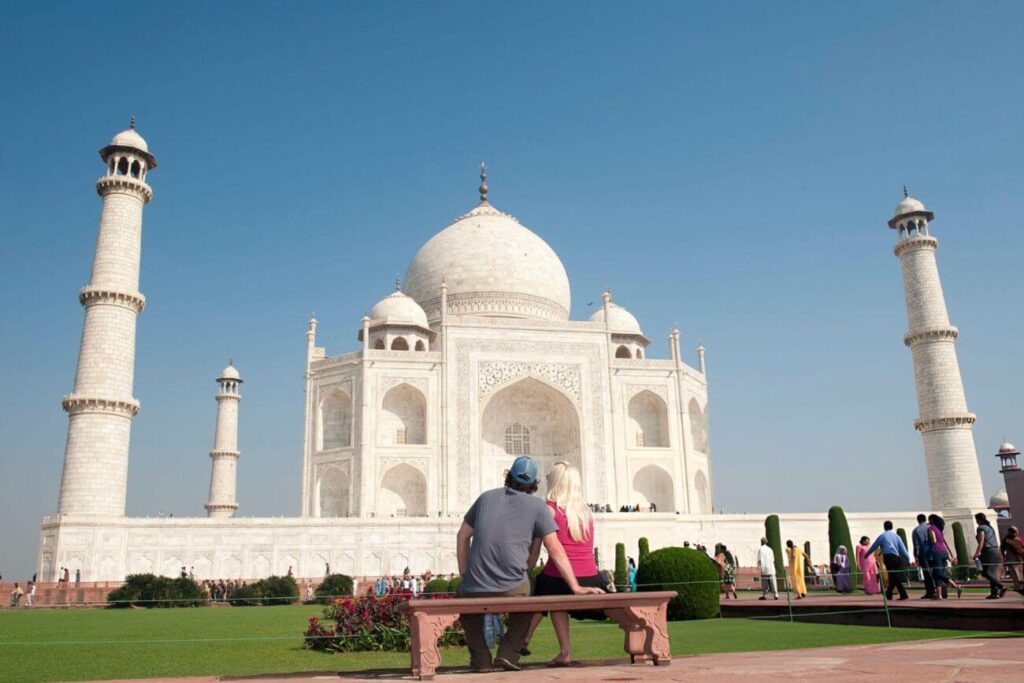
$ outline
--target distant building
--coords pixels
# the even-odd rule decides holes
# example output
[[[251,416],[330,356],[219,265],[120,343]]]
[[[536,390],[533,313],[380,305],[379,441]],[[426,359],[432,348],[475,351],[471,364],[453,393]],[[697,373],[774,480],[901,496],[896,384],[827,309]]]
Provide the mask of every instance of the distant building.
[[[998,491],[990,498],[989,505],[997,514],[999,530],[1003,535],[1011,524],[1020,528],[1024,519],[1024,472],[1020,468],[1017,462],[1021,452],[1010,442],[1004,442],[1000,447],[996,455],[1000,462],[1000,471],[1004,479],[1004,488]]]

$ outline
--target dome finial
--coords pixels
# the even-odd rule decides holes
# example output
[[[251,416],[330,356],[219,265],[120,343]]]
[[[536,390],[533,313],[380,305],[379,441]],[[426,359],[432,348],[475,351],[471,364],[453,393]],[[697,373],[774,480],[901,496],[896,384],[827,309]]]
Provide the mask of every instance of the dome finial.
[[[480,199],[480,204],[484,205],[488,204],[488,195],[489,189],[486,182],[487,176],[487,169],[485,161],[480,163],[480,177],[481,183],[479,187]]]
[[[229,358],[229,366],[233,366],[233,358]]]
[[[135,117],[134,113],[131,113],[130,118],[130,124],[129,128],[134,130],[135,128]]]
[[[400,292],[401,290],[401,280],[400,275],[396,275],[395,282],[395,291]]]
[[[910,196],[909,195],[908,190],[906,185],[904,183],[903,188],[903,195],[905,198]]]

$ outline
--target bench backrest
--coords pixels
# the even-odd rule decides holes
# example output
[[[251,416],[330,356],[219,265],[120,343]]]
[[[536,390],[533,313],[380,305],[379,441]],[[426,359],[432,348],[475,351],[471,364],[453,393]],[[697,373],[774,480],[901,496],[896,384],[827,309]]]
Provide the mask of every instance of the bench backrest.
[[[399,609],[408,612],[417,612],[451,614],[470,614],[505,613],[581,610],[597,610],[618,609],[628,606],[656,606],[676,597],[678,592],[672,591],[644,592],[578,595],[521,597],[503,597],[436,599],[414,599],[402,604]]]

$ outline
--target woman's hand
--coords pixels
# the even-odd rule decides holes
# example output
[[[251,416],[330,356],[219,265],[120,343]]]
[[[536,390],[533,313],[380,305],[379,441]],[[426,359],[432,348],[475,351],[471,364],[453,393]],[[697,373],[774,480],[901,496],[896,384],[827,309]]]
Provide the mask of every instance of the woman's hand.
[[[603,594],[605,591],[600,588],[594,587],[586,587],[577,585],[573,590],[574,595]]]

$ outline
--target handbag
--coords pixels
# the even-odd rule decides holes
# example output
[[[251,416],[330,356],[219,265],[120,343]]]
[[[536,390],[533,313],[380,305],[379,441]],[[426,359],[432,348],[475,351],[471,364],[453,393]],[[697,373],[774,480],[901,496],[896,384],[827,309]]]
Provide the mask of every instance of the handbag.
[[[607,593],[613,593],[617,592],[614,576],[612,572],[608,570],[600,570],[599,575],[604,588]]]

